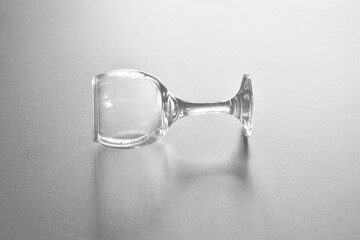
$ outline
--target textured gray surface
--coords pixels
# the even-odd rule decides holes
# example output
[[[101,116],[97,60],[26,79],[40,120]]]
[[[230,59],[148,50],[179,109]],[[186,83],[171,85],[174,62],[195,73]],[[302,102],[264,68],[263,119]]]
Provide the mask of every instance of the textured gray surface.
[[[359,59],[359,4],[356,0],[340,1],[171,1],[4,1],[0,3],[0,207],[0,240],[98,239],[358,239],[360,232],[360,194]],[[138,150],[117,150],[100,147],[91,142],[91,102],[90,79],[92,75],[116,68],[137,68],[155,74],[174,95],[190,101],[215,101],[230,98],[237,92],[243,72],[252,74],[255,99],[255,134],[246,142],[242,139],[237,119],[227,116],[196,116],[183,119],[173,125],[167,134],[156,144]]]

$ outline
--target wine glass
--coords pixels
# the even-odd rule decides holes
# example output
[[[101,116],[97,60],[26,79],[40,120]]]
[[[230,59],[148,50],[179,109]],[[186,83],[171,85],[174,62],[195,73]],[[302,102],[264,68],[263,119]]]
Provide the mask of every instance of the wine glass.
[[[211,103],[192,103],[173,96],[163,84],[155,77],[143,71],[128,69],[120,69],[104,73],[93,77],[92,82],[93,112],[93,140],[107,146],[119,148],[135,148],[144,146],[154,142],[164,135],[172,124],[181,118],[187,116],[203,114],[227,114],[232,115],[239,119],[242,126],[242,132],[248,138],[252,133],[253,94],[251,80],[248,74],[244,73],[239,92],[230,100]]]

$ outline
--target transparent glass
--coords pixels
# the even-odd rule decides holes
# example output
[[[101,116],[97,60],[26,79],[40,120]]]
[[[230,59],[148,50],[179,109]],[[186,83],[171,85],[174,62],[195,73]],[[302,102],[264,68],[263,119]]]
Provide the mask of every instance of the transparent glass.
[[[144,146],[152,143],[156,141],[165,134],[170,126],[179,119],[186,116],[202,114],[227,114],[232,115],[239,119],[242,126],[242,132],[248,138],[252,133],[253,94],[251,80],[249,75],[244,73],[240,89],[237,94],[229,100],[212,103],[192,103],[172,96],[165,86],[161,84],[157,78],[143,71],[127,69],[120,69],[101,74],[93,77],[92,82],[93,110],[93,140],[107,146],[121,148],[134,148]]]

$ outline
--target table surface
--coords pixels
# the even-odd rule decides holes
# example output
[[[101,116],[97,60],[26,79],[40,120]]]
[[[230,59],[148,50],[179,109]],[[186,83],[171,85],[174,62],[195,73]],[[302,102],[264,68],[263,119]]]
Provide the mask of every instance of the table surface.
[[[360,106],[359,101],[360,87],[359,2],[355,0],[343,1],[234,1],[167,1],[163,0],[147,1],[4,1],[0,3],[0,210],[0,240],[99,239],[300,239],[358,239],[360,232]],[[173,95],[194,102],[208,102],[228,99],[237,93],[243,73],[249,73],[253,79],[254,99],[254,134],[247,142],[241,135],[239,121],[234,117],[218,115],[193,116],[178,120],[157,143],[141,149],[123,150],[102,147],[92,141],[91,77],[102,72],[121,68],[141,69],[156,75]]]

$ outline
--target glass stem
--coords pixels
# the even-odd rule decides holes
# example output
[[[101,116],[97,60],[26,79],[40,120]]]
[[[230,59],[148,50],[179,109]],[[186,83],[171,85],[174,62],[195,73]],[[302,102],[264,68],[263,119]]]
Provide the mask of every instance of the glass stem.
[[[187,116],[205,114],[228,114],[232,115],[233,113],[232,104],[231,100],[212,103],[193,103],[189,102],[179,99],[177,99],[178,107],[178,112],[177,116],[178,119]]]

